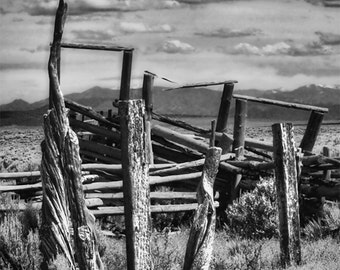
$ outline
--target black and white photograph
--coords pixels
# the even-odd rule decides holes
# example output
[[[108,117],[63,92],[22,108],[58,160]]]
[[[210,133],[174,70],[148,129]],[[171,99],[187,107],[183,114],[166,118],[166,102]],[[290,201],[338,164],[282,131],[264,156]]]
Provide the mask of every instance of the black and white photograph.
[[[9,270],[121,270],[249,270],[299,269],[340,270],[340,0],[0,0],[0,269]]]

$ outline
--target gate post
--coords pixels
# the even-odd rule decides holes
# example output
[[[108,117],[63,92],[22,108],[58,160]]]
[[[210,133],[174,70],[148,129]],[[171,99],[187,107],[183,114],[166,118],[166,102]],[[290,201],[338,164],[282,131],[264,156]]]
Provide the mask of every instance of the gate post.
[[[277,195],[277,199],[279,214],[280,247],[281,251],[281,263],[283,267],[293,264],[300,264],[301,260],[300,229],[299,204],[298,187],[298,174],[296,158],[296,152],[293,134],[293,127],[291,123],[284,124],[280,123],[272,125],[273,137],[275,172],[275,176]]]

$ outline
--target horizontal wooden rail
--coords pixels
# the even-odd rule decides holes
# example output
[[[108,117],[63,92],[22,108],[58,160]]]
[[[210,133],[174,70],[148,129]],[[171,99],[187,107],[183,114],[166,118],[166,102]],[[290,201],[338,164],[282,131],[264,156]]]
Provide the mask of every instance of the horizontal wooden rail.
[[[94,162],[95,159],[98,162],[103,162],[109,164],[121,164],[121,160],[120,159],[116,159],[108,156],[104,156],[103,154],[94,152],[93,151],[89,151],[82,148],[80,148],[80,154],[82,155],[82,159],[86,161],[93,162]]]
[[[28,172],[12,172],[0,173],[0,179],[15,179],[26,178],[33,177],[35,178],[40,177],[40,171],[32,171]]]
[[[184,135],[181,133],[159,125],[152,125],[152,134],[157,135],[171,141],[185,146],[195,150],[201,153],[206,153],[209,147],[209,145],[201,140],[197,140],[195,139],[191,136]]]
[[[82,129],[101,136],[111,139],[115,142],[119,142],[120,140],[120,132],[110,130],[106,128],[90,124],[74,119],[70,118],[69,120],[72,128],[77,128]]]
[[[203,128],[194,126],[183,121],[179,120],[166,116],[153,112],[152,113],[152,119],[175,126],[197,133],[208,133],[211,131]]]
[[[213,86],[218,85],[229,84],[233,84],[239,82],[235,80],[226,80],[228,81],[210,82],[206,82],[194,83],[190,84],[178,85],[179,86],[163,89],[163,91],[169,91],[179,89],[191,88],[202,87]]]
[[[191,211],[196,209],[198,205],[197,203],[194,203],[190,204],[183,204],[163,205],[150,205],[150,209],[152,213],[167,213],[176,212]],[[115,207],[101,207],[97,210],[93,210],[91,211],[95,216],[114,215],[120,215],[124,214],[124,207],[122,206],[117,206]],[[218,202],[214,202],[214,206],[216,209],[219,205]]]
[[[193,168],[201,166],[203,166],[205,161],[205,158],[201,159],[200,159],[193,161],[175,164],[176,165],[172,167],[159,170],[156,170],[152,172],[150,172],[150,175],[161,175],[174,173],[184,169]],[[229,153],[221,156],[220,161],[224,161],[235,157],[235,154],[233,153]]]
[[[319,112],[328,113],[328,108],[319,107],[315,106],[302,104],[296,103],[287,102],[269,99],[263,98],[259,98],[250,96],[234,94],[233,97],[236,99],[241,99],[259,103],[260,103],[279,106],[284,107],[297,109],[311,111],[315,111]]]
[[[197,172],[193,173],[179,175],[161,176],[150,176],[150,185],[161,184],[172,182],[190,180],[195,179],[201,177],[202,172]],[[97,182],[83,185],[84,192],[95,190],[118,189],[122,189],[123,185],[123,181],[115,181],[113,182]],[[15,185],[0,185],[0,192],[20,191],[33,190],[40,190],[42,187],[41,183],[35,183],[37,184]],[[109,165],[112,166],[114,165]]]
[[[122,168],[121,164],[108,164],[92,163],[88,163],[86,164],[82,164],[82,170],[85,171],[89,171],[98,170],[107,171],[113,173],[120,173],[122,172]],[[0,173],[0,179],[15,179],[29,177],[40,177],[40,171],[33,171],[29,172],[12,172]],[[176,164],[153,164],[148,166],[151,171],[169,168],[176,166]]]
[[[86,116],[92,119],[96,120],[101,123],[104,124],[109,127],[119,128],[119,125],[115,123],[109,121],[103,116],[92,109],[92,107],[82,105],[76,102],[69,100],[65,99],[65,106],[70,109],[81,114]]]
[[[245,146],[248,147],[256,148],[271,152],[273,151],[273,147],[272,143],[268,143],[261,141],[253,139],[247,138],[249,139],[245,139]],[[232,136],[225,133],[216,132],[215,134],[217,142],[218,140],[219,142],[222,138],[222,135],[225,135],[232,144],[233,141]],[[208,138],[212,135],[208,134],[197,134],[197,136],[200,136],[206,138]]]
[[[80,149],[82,149],[95,153],[102,155],[102,156],[105,155],[111,158],[113,158],[117,160],[120,160],[121,158],[121,150],[116,148],[91,141],[79,139],[79,143]]]
[[[181,199],[192,200],[196,200],[196,192],[175,192],[171,191],[169,192],[150,192],[150,199],[163,199],[167,200],[172,199]],[[120,193],[85,193],[85,197],[86,199],[93,198],[98,198],[106,200],[120,200],[124,199],[123,192],[118,192]]]
[[[59,45],[63,48],[82,49],[94,50],[111,51],[131,51],[135,49],[131,47],[116,46],[114,45],[106,45],[90,44],[72,43],[62,43]]]

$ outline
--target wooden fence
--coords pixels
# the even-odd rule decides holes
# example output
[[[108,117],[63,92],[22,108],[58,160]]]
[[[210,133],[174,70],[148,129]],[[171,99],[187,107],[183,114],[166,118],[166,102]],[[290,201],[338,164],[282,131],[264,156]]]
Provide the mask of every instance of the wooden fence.
[[[282,266],[301,262],[299,219],[299,191],[307,195],[340,200],[340,185],[326,186],[319,190],[300,180],[322,177],[337,182],[340,176],[332,169],[339,169],[340,159],[330,158],[326,148],[323,155],[314,155],[312,151],[321,125],[326,108],[232,94],[236,81],[208,82],[179,86],[165,90],[181,89],[215,85],[224,85],[216,121],[209,130],[153,112],[152,90],[154,77],[149,73],[145,73],[141,100],[130,100],[130,86],[133,48],[110,46],[66,43],[61,42],[66,15],[67,5],[61,0],[57,11],[54,36],[49,63],[50,91],[50,109],[44,123],[45,140],[43,146],[42,172],[0,173],[0,179],[18,180],[24,178],[26,180],[0,186],[0,193],[6,192],[17,193],[22,197],[18,207],[23,210],[29,202],[34,207],[43,210],[43,218],[46,229],[42,247],[45,260],[51,260],[61,249],[74,270],[77,262],[81,269],[102,269],[95,237],[94,216],[115,215],[125,215],[127,238],[127,253],[128,269],[151,269],[150,240],[150,213],[186,211],[196,210],[186,252],[184,269],[208,269],[211,256],[216,214],[223,214],[226,206],[238,197],[242,189],[251,189],[262,175],[275,175],[275,181],[279,194],[278,199],[280,223]],[[121,84],[119,101],[113,102],[113,106],[120,109],[116,114],[111,107],[105,114],[69,100],[64,100],[60,90],[60,48],[103,50],[123,53]],[[306,131],[299,146],[304,155],[296,153],[291,124],[273,124],[273,144],[246,138],[247,102],[257,102],[296,109],[311,111]],[[232,98],[236,102],[233,135],[226,134]],[[171,186],[172,192],[157,192],[158,186]],[[69,226],[74,228],[74,248],[71,244]],[[163,200],[175,199],[176,204],[161,204]],[[66,107],[70,110],[68,121],[66,117]],[[180,128],[186,132],[176,131],[173,127]]]

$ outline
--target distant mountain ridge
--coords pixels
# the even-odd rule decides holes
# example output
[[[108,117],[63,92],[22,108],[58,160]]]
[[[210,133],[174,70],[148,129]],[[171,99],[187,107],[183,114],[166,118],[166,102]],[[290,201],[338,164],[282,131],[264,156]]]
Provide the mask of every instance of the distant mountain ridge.
[[[153,94],[154,111],[163,114],[172,115],[195,116],[217,116],[222,91],[217,91],[204,88],[197,88],[181,89],[169,91],[162,91],[162,87],[154,87]],[[251,96],[278,100],[320,106],[329,108],[329,112],[326,117],[328,119],[340,119],[340,88],[313,84],[300,87],[292,91],[270,90],[263,91],[254,89],[242,90],[235,90],[233,93]],[[74,93],[65,95],[65,98],[93,108],[95,111],[106,111],[113,108],[112,103],[114,100],[119,98],[119,91],[95,86],[81,93]],[[21,100],[16,100],[8,104],[0,105],[0,115],[1,125],[8,122],[14,122],[7,120],[18,114],[23,118],[27,115],[32,115],[33,122],[35,116],[45,112],[43,108],[47,109],[48,100],[46,99],[31,104]],[[288,110],[284,108],[277,107],[249,102],[248,107],[248,117],[251,118],[279,119],[283,118],[292,119],[305,119],[309,113],[298,110]],[[141,89],[133,89],[131,93],[132,98],[141,98]]]

